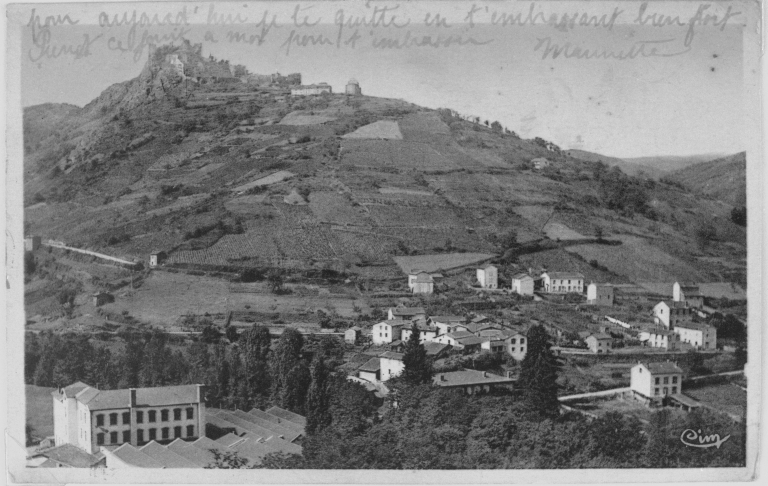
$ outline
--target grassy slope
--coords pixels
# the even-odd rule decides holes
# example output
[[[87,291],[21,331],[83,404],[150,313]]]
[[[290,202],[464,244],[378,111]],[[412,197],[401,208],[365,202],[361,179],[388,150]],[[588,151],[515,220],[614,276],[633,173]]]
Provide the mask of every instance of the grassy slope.
[[[699,194],[722,201],[732,206],[746,205],[746,154],[744,152],[710,161],[699,163],[674,172],[670,175],[671,179],[679,182],[693,191]]]

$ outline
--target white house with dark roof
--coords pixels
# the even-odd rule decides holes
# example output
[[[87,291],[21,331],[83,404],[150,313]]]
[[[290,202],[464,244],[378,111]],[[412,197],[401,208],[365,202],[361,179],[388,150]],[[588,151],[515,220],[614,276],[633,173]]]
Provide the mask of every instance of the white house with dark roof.
[[[515,382],[514,379],[493,374],[486,371],[464,370],[443,373],[439,373],[433,376],[433,383],[439,387],[460,389],[469,395],[488,393],[493,389],[498,387],[511,388]]]
[[[358,370],[358,378],[374,383],[380,381],[380,358],[376,357],[377,358],[372,358],[365,363]]]
[[[496,266],[488,264],[482,267],[476,269],[477,279],[480,284],[481,288],[494,289],[498,289],[498,270]]]
[[[517,361],[521,361],[525,358],[527,351],[527,336],[519,332],[516,332],[506,338],[505,341],[507,353]]]
[[[673,331],[665,329],[653,329],[651,330],[643,331],[639,333],[638,338],[645,346],[664,349],[671,351],[685,350],[680,335]]]
[[[613,306],[614,302],[614,287],[610,284],[597,284],[593,282],[587,286],[587,303],[592,305],[605,306]]]
[[[466,318],[462,316],[456,316],[447,315],[443,316],[430,316],[428,321],[438,328],[438,335],[448,333],[453,331],[455,325],[462,325],[466,323]]]
[[[434,292],[434,279],[432,275],[426,272],[421,271],[409,274],[408,283],[409,288],[413,293],[430,294]]]
[[[590,334],[585,340],[588,348],[592,353],[599,354],[608,353],[612,351],[613,342],[613,338],[609,335],[604,333],[598,333],[594,334]]]
[[[690,307],[694,307],[700,310],[703,306],[703,296],[698,285],[691,283],[683,283],[675,282],[673,285],[673,302],[685,302]]]
[[[534,280],[531,276],[526,273],[517,273],[511,277],[511,291],[520,295],[528,296],[533,295],[534,291]]]
[[[426,313],[423,307],[407,307],[399,306],[397,307],[388,309],[388,320],[395,320],[397,319],[402,320],[411,320],[419,318],[423,318],[426,319]]]
[[[716,350],[717,338],[717,331],[715,327],[702,323],[686,322],[682,322],[675,325],[674,332],[678,334],[682,343],[688,343],[696,349],[707,350]]]
[[[463,349],[463,346],[458,342],[462,339],[470,337],[476,337],[471,333],[467,331],[456,331],[440,335],[433,339],[433,341],[438,343],[450,345],[457,348]]]
[[[543,283],[544,292],[551,293],[583,293],[584,289],[584,274],[573,272],[544,272],[541,276]]]
[[[657,401],[664,397],[681,393],[682,387],[683,371],[674,363],[667,361],[665,362],[645,363],[639,363],[631,368],[631,381],[630,388],[635,395],[647,400]]]
[[[389,351],[384,353],[379,357],[380,361],[380,380],[383,382],[387,381],[392,378],[399,376],[404,371],[403,354]]]
[[[668,329],[674,329],[680,322],[689,322],[692,320],[693,312],[691,308],[687,306],[685,302],[665,301],[661,301],[654,306],[653,310],[654,320],[656,324],[662,324]]]
[[[388,344],[401,339],[402,329],[405,327],[410,327],[411,323],[412,322],[399,319],[391,320],[382,321],[374,325],[372,329],[372,338],[373,344],[377,345]]]
[[[91,454],[98,452],[102,446],[122,445],[126,443],[138,446],[153,440],[170,441],[176,438],[193,439],[205,434],[205,406],[203,394],[203,385],[190,385],[148,388],[136,388],[117,390],[99,390],[84,383],[79,382],[53,392],[54,434],[56,445],[72,444]]]
[[[423,344],[425,342],[434,340],[437,336],[439,332],[437,327],[429,324],[425,321],[416,322],[416,325],[419,331],[419,342]],[[413,323],[409,326],[403,326],[400,338],[404,343],[411,338]]]

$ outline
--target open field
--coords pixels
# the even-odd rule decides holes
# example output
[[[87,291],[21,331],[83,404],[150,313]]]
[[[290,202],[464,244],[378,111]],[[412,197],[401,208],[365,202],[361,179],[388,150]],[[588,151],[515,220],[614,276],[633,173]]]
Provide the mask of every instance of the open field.
[[[743,420],[746,414],[747,400],[747,392],[737,385],[730,383],[725,383],[721,384],[716,384],[695,388],[686,388],[683,393],[705,405],[714,409],[739,417]]]
[[[396,121],[382,120],[361,127],[354,131],[343,136],[342,138],[349,139],[377,139],[402,140],[403,136]]]
[[[599,416],[602,416],[610,412],[617,412],[627,416],[632,416],[643,422],[648,422],[655,410],[647,407],[640,402],[630,397],[615,397],[610,399],[592,400],[585,400],[574,402],[568,402],[568,406]],[[671,413],[684,413],[674,409]]]
[[[231,310],[238,311],[246,310],[246,306],[268,313],[304,314],[308,316],[307,321],[312,321],[317,310],[322,309],[328,310],[333,306],[342,318],[354,316],[353,306],[357,305],[366,313],[368,307],[362,299],[353,299],[346,295],[333,295],[310,296],[293,294],[277,295],[268,292],[260,293],[230,293],[228,281],[214,278],[158,271],[152,273],[142,286],[125,297],[103,306],[105,310],[117,313],[126,311],[138,320],[161,326],[172,326],[178,318],[186,314],[225,313]]]
[[[32,426],[32,435],[41,439],[50,436],[54,435],[53,416],[53,406],[51,394],[55,389],[46,387],[41,387],[33,385],[25,385],[26,397],[26,423]]]
[[[393,257],[393,259],[401,269],[406,274],[415,269],[428,272],[436,272],[442,270],[448,270],[465,266],[484,261],[494,257],[494,254],[478,253],[447,253],[445,254],[410,256],[401,256]]]
[[[336,120],[337,119],[333,117],[314,115],[299,111],[288,113],[280,122],[281,125],[299,126],[323,124],[324,123]]]
[[[564,224],[552,221],[550,221],[544,226],[543,230],[547,237],[553,240],[576,240],[585,238],[585,236],[571,229]]]

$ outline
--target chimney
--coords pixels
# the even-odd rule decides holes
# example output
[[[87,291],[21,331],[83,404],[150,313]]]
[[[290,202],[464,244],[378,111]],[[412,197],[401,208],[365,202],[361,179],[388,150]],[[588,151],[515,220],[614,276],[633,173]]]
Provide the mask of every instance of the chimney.
[[[136,407],[137,400],[136,393],[136,388],[130,388],[129,391],[130,396],[129,407],[132,408]]]
[[[483,377],[486,378],[488,377],[488,373],[485,371],[483,371]]]
[[[196,400],[199,404],[200,403],[204,401],[204,391],[203,389],[204,385],[198,384],[195,386],[197,387],[196,392]]]
[[[446,380],[445,376],[443,375],[445,374],[440,374],[440,380],[441,382],[445,382]]]

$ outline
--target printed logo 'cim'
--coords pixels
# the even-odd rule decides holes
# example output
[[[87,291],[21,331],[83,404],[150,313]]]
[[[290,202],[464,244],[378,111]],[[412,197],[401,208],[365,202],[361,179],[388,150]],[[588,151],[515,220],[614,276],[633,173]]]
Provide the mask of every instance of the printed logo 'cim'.
[[[681,435],[680,439],[682,443],[690,447],[705,448],[716,447],[718,450],[722,444],[730,438],[730,434],[721,438],[719,434],[702,435],[701,429],[698,430],[686,429]]]

